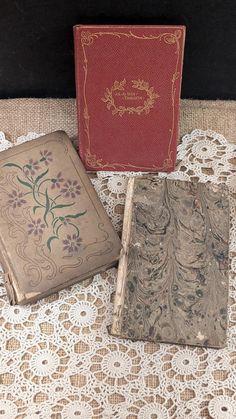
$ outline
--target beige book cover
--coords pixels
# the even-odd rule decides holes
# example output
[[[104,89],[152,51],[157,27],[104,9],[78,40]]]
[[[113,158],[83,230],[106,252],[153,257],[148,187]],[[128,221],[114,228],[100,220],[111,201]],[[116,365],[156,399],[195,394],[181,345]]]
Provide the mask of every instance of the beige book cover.
[[[67,135],[60,130],[37,139],[12,148],[0,153],[0,235],[1,261],[4,270],[6,287],[9,298],[11,304],[23,304],[37,300],[76,282],[91,276],[111,266],[118,260],[121,246],[120,241],[86,173],[82,164]]]

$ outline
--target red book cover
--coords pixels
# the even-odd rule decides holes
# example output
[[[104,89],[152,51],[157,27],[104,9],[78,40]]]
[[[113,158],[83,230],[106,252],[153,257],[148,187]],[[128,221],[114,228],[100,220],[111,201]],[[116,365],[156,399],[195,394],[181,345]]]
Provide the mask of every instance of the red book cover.
[[[88,170],[141,171],[171,171],[175,167],[178,132],[179,108],[185,35],[185,26],[90,26],[76,25],[74,29],[77,100],[79,131],[79,152],[82,160]]]

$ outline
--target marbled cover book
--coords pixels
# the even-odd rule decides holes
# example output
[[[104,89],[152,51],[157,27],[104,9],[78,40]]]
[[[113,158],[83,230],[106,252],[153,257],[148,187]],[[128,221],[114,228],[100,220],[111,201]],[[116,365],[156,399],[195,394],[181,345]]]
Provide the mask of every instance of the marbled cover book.
[[[171,171],[175,167],[176,155],[176,146],[178,137],[179,103],[181,86],[185,31],[185,26],[156,26],[152,25],[126,26],[114,25],[90,26],[76,25],[74,29],[77,105],[79,129],[79,152],[82,160],[88,170],[111,170],[120,171],[124,170],[141,171]]]
[[[121,243],[84,169],[82,164],[67,135],[61,131],[57,131],[0,153],[0,240],[1,260],[5,274],[6,288],[11,304],[22,304],[36,300],[101,271],[112,265],[119,257]]]
[[[204,184],[195,182],[150,178],[134,178],[129,181],[122,240],[124,248],[119,264],[117,288],[115,298],[113,322],[111,333],[120,337],[133,339],[214,347],[223,347],[226,342],[228,287],[229,206],[227,187],[223,185]]]

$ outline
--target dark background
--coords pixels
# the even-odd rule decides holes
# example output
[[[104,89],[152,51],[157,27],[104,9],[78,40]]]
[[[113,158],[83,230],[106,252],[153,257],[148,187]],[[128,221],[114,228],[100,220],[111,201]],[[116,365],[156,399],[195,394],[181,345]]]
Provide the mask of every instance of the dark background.
[[[236,85],[235,81],[236,67],[236,0],[138,0],[134,2],[127,0],[99,0],[95,1],[69,0],[0,0],[0,98],[29,97],[75,97],[73,42],[73,25],[80,23],[149,24],[184,24],[187,28],[182,93],[182,98],[219,99],[236,99]]]

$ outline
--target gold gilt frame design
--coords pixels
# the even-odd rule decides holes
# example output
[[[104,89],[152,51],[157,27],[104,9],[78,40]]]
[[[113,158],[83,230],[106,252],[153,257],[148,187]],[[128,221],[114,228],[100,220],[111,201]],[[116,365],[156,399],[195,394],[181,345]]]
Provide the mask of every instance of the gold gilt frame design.
[[[83,65],[84,73],[83,91],[84,107],[83,116],[85,124],[85,131],[88,142],[85,155],[86,163],[90,166],[105,170],[108,168],[129,170],[141,170],[145,171],[154,170],[158,171],[159,170],[171,168],[173,165],[171,146],[172,146],[174,125],[175,125],[175,115],[174,108],[176,88],[175,83],[178,79],[180,75],[178,70],[180,55],[180,45],[179,41],[181,37],[182,31],[177,29],[173,33],[167,32],[157,35],[144,35],[140,36],[135,34],[131,31],[127,32],[99,32],[81,31],[81,44],[83,53],[84,61]],[[167,44],[171,45],[176,44],[176,64],[172,79],[171,97],[172,105],[172,125],[170,129],[170,135],[167,158],[164,159],[162,166],[158,166],[154,165],[149,167],[147,166],[142,167],[130,164],[130,163],[125,164],[121,163],[109,163],[105,162],[101,159],[97,158],[96,154],[92,154],[91,150],[90,129],[90,118],[86,95],[86,86],[88,74],[88,59],[86,53],[86,48],[92,45],[96,39],[104,36],[113,36],[120,39],[124,37],[129,38],[133,38],[143,40],[156,40],[163,41]]]

